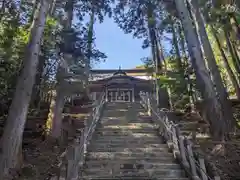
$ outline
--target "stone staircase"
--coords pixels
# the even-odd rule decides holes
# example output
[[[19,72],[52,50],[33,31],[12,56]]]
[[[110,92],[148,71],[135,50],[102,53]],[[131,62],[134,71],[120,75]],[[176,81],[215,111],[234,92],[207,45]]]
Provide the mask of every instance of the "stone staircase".
[[[165,144],[163,140],[158,134],[154,125],[151,121],[151,118],[146,115],[145,110],[141,107],[140,103],[128,103],[107,103],[103,115],[88,147],[84,165],[82,170],[81,179],[88,180],[93,179],[97,180],[104,179],[109,179],[113,180],[122,179],[129,180],[127,179],[144,180],[187,180],[184,170],[180,166],[175,160],[172,153],[169,150],[167,144]]]

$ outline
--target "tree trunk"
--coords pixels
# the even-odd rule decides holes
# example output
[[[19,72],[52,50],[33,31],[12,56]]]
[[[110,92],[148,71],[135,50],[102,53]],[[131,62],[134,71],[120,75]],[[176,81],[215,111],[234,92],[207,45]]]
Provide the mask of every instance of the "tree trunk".
[[[160,84],[159,87],[159,96],[160,100],[159,98],[159,103],[158,107],[160,108],[164,108],[172,110],[173,108],[172,98],[171,93],[172,95],[171,91],[171,87],[168,87],[170,86],[160,88]],[[158,50],[159,54],[159,57],[161,57],[161,62],[163,67],[162,69],[164,74],[167,75],[167,63],[163,53],[163,49],[162,44],[159,36],[159,44],[158,42],[159,49],[158,47],[159,51]]]
[[[221,54],[223,61],[224,66],[226,69],[228,73],[230,79],[232,83],[236,93],[238,99],[240,100],[240,88],[236,78],[228,62],[228,60],[223,49],[220,41],[217,35],[217,32],[213,26],[211,24],[211,28],[212,34],[213,35],[215,39]]]
[[[172,35],[173,42],[173,46],[175,50],[177,62],[177,70],[180,75],[181,81],[182,82],[181,89],[180,88],[181,93],[186,94],[184,93],[188,93],[188,86],[186,78],[184,76],[184,69],[181,55],[179,46],[178,41],[178,39],[174,22],[173,17],[170,17],[171,27],[172,32],[173,36]],[[183,58],[186,58],[186,56],[183,56]],[[191,101],[189,98],[189,102]],[[184,46],[183,44],[183,49],[184,47]],[[191,98],[191,96],[188,97]],[[184,44],[184,40],[183,43]]]
[[[62,113],[64,106],[64,102],[65,92],[62,90],[64,85],[64,81],[63,77],[67,72],[67,70],[66,63],[68,67],[68,65],[71,61],[72,59],[72,55],[67,52],[63,52],[63,57],[62,62],[60,62],[57,74],[57,78],[58,84],[57,82],[55,105],[51,111],[53,112],[52,119],[51,133],[50,134],[53,139],[59,140],[61,139],[62,121]],[[73,15],[74,0],[68,0],[65,6],[65,9],[66,19],[64,19],[64,30],[68,31],[71,30]],[[65,43],[64,50],[71,46],[70,42],[69,37],[66,33],[64,36]]]
[[[205,115],[210,124],[210,131],[214,139],[221,139],[221,141],[224,137],[225,131],[225,124],[224,120],[222,116],[220,105],[216,96],[216,92],[213,90],[215,89],[208,71],[207,69],[201,53],[200,43],[199,42],[194,29],[192,19],[191,21],[190,15],[184,1],[182,0],[175,0],[176,8],[177,10],[183,25],[184,33],[186,37],[188,48],[192,63],[193,68],[195,69],[197,85],[204,99]]]
[[[178,69],[180,73],[183,73],[182,63],[181,58],[180,49],[179,51],[177,36],[175,30],[174,23],[172,17],[171,18],[171,27],[173,36],[172,37],[173,41],[173,45],[175,49],[175,51],[177,58]]]
[[[191,110],[190,111],[192,112],[194,108],[194,97],[193,88],[193,84],[190,77],[190,73],[188,70],[184,75],[184,77],[186,81],[187,87],[186,85],[187,89],[186,87],[189,97],[189,101]],[[182,33],[182,27],[180,23],[178,26],[178,32],[180,40],[180,46],[182,50],[183,64],[183,68],[186,69],[186,68],[189,69],[189,65],[188,60],[186,53],[185,46],[185,42],[184,35]]]
[[[37,9],[35,16],[36,17],[31,30],[30,35],[28,46],[26,48],[26,52],[24,62],[23,71],[19,77],[18,82],[16,87],[16,91],[11,105],[9,111],[7,121],[2,138],[1,150],[0,159],[0,179],[2,180],[4,176],[8,175],[10,169],[15,167],[17,163],[16,161],[18,158],[19,148],[21,145],[22,140],[22,136],[26,119],[31,96],[36,73],[36,71],[39,59],[40,43],[43,34],[46,18],[48,7],[48,0],[42,0]]]
[[[55,97],[55,105],[51,108],[53,108],[52,124],[51,129],[51,137],[52,137],[57,140],[60,140],[62,132],[62,114],[64,106],[64,101],[65,93],[61,89],[57,89],[56,92],[57,92]],[[58,86],[56,87],[61,88],[61,86]]]
[[[40,90],[42,81],[42,77],[45,65],[45,57],[41,55],[39,57],[39,62],[37,70],[37,73],[35,79],[35,83],[33,89],[32,97],[31,99],[31,103],[35,109],[38,106],[39,102],[40,100],[41,102],[40,93],[41,91]]]
[[[233,130],[234,122],[233,114],[231,104],[229,100],[228,94],[224,86],[219,69],[216,62],[214,54],[212,50],[212,48],[208,38],[207,32],[206,32],[204,20],[199,8],[198,0],[190,0],[191,2],[191,7],[194,15],[193,15],[196,22],[198,26],[197,28],[202,45],[208,64],[208,66],[212,75],[214,83],[215,83],[217,92],[219,96],[219,100],[221,105],[221,107],[223,114],[224,121],[226,124],[226,132],[230,132]]]
[[[239,70],[240,68],[240,61],[239,54],[239,50],[237,50],[237,48],[236,44],[232,43],[233,51],[236,57],[236,60],[235,58],[237,65],[238,63]]]
[[[238,35],[238,25],[236,17],[234,13],[233,13],[229,14],[229,16],[230,22],[229,22],[231,26],[232,32],[232,39],[233,39],[235,44],[239,45],[239,44],[238,40],[239,42]]]
[[[234,66],[236,71],[237,71],[238,75],[238,79],[240,79],[239,74],[240,76],[240,71],[239,58],[235,52],[232,45],[231,41],[229,37],[230,35],[228,31],[229,30],[224,27],[224,32],[226,40],[226,42],[229,52],[231,55]]]
[[[49,9],[49,14],[50,16],[54,16],[54,13],[56,9],[57,0],[52,0],[52,4],[51,2]]]
[[[157,104],[159,107],[160,93],[158,78],[159,72],[161,68],[161,62],[158,50],[157,38],[155,30],[155,18],[154,20],[151,4],[149,4],[147,8],[149,9],[147,9],[148,15],[147,13],[148,19],[148,26],[149,36],[151,47],[152,57],[155,67],[155,75],[156,93]]]
[[[89,79],[91,67],[92,50],[93,40],[94,23],[95,13],[94,7],[92,7],[92,11],[90,17],[89,27],[88,32],[88,46],[87,48],[88,50],[86,62],[86,83],[87,95],[90,96],[89,87]]]
[[[2,4],[1,2],[2,5],[0,11],[0,21],[2,21],[2,19],[4,16],[5,12],[5,8],[6,0],[2,0]]]
[[[39,0],[32,0],[31,5],[32,5],[32,9],[31,14],[28,21],[30,25],[31,22],[33,22],[33,17],[34,19],[35,12],[37,9],[39,2],[40,4]]]

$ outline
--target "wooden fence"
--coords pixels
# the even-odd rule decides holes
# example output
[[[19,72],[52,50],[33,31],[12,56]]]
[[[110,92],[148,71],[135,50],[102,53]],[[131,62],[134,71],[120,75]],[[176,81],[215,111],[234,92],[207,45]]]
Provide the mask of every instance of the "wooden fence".
[[[167,143],[170,149],[172,149],[175,158],[180,161],[181,164],[183,168],[184,168],[188,175],[192,180],[220,180],[220,178],[217,174],[216,172],[211,172],[211,174],[216,174],[212,177],[210,177],[209,173],[206,168],[205,159],[193,151],[193,144],[191,140],[190,140],[186,137],[182,135],[181,131],[178,126],[178,125],[169,119],[168,112],[165,110],[159,110],[154,99],[149,93],[145,93],[141,92],[140,95],[141,99],[141,103],[148,112],[148,114],[152,116],[153,117],[153,121],[157,124],[159,129],[159,133],[163,136]]]
[[[91,139],[102,113],[102,110],[105,102],[104,97],[104,93],[103,93],[100,99],[96,102],[96,106],[94,107],[89,119],[88,120],[84,122],[84,128],[78,130],[76,138],[73,144],[74,145],[69,146],[66,150],[61,156],[60,158],[61,158],[60,162],[58,166],[58,172],[56,176],[51,179],[52,180],[78,180],[81,175],[81,171],[80,171],[84,163],[87,145],[88,145]]]

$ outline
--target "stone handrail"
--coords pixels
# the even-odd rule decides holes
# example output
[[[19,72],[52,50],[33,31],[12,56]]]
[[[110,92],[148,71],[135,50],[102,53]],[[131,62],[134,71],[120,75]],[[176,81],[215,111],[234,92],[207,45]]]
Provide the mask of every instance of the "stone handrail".
[[[206,169],[204,157],[201,157],[195,153],[194,152],[192,146],[193,148],[193,143],[187,137],[183,136],[177,124],[176,125],[173,121],[169,120],[168,114],[168,110],[166,109],[162,109],[160,110],[158,109],[153,97],[148,93],[140,92],[141,102],[141,103],[148,112],[149,115],[153,116],[153,120],[158,126],[160,135],[162,135],[166,141],[170,149],[172,149],[175,158],[180,161],[181,164],[187,173],[190,178],[194,180],[220,180],[220,178],[215,172],[211,174],[215,174],[213,178],[211,177],[210,176]]]
[[[50,180],[75,180],[79,179],[81,166],[83,166],[86,152],[87,145],[88,145],[90,141],[95,130],[97,124],[101,116],[103,106],[105,102],[104,96],[104,92],[96,103],[96,106],[94,107],[89,119],[88,120],[84,122],[84,127],[83,129],[79,129],[77,133],[78,133],[77,137],[74,142],[73,145],[69,146],[66,150],[61,156],[60,158],[60,162],[58,166],[58,171],[57,176],[54,177]]]

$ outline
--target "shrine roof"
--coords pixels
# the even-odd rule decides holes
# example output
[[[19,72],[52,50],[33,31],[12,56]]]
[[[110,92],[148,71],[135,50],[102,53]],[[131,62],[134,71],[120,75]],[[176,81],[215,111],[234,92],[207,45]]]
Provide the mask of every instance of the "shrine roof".
[[[117,80],[122,79],[124,81],[125,79],[125,82],[129,82],[129,81],[133,83],[149,83],[150,80],[148,80],[137,78],[131,76],[125,75],[119,75],[114,74],[113,76],[98,80],[90,82],[93,84],[105,84],[109,82],[118,83]]]
[[[93,74],[106,74],[104,73],[114,74],[116,71],[116,69],[92,69],[90,73]],[[145,69],[144,69],[124,69],[122,70],[126,73],[145,73],[149,71]]]
[[[126,88],[133,87],[133,86],[137,88],[146,89],[148,90],[151,89],[151,81],[153,80],[149,80],[138,78],[132,76],[126,75],[128,74],[120,69],[119,70],[114,72],[111,77],[107,77],[103,79],[98,80],[90,81],[90,91],[94,92],[95,91],[102,91],[105,87],[112,88]]]

